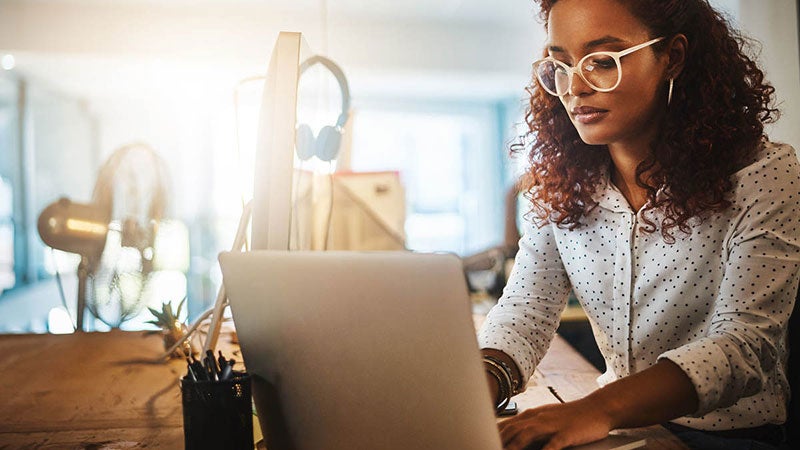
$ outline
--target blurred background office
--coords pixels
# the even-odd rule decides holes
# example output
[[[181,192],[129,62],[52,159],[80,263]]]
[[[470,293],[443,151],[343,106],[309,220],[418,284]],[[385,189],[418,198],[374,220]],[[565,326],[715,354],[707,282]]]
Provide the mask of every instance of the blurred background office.
[[[221,279],[216,262],[217,252],[230,248],[244,197],[250,196],[260,94],[259,83],[240,83],[244,78],[264,74],[278,31],[301,31],[313,51],[330,57],[344,69],[350,84],[352,115],[345,141],[348,148],[347,169],[359,172],[398,171],[405,191],[405,246],[410,250],[454,252],[465,257],[504,242],[504,195],[523,168],[507,155],[508,144],[521,128],[530,64],[539,55],[545,36],[531,0],[405,0],[4,0],[0,2],[0,332],[69,331],[67,309],[75,303],[79,255],[47,248],[37,232],[37,217],[46,206],[63,195],[77,202],[90,202],[100,169],[118,149],[132,142],[146,142],[165,165],[168,206],[156,240],[158,280],[135,300],[150,307],[187,298],[186,314],[192,319],[212,305]],[[800,146],[800,61],[798,57],[797,1],[713,0],[736,24],[763,43],[760,61],[775,87],[784,117],[768,131],[773,139]],[[142,327],[147,317],[121,322],[94,320],[88,328]],[[336,120],[335,103],[328,121]],[[136,172],[134,160],[127,170]]]

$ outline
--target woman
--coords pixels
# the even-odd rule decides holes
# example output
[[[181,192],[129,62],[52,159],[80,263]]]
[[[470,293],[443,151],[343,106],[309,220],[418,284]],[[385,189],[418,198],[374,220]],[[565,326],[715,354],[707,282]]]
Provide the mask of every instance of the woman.
[[[499,404],[522,389],[548,347],[571,288],[582,303],[609,369],[597,380],[602,387],[581,400],[529,410],[501,424],[501,437],[507,449],[520,449],[537,440],[550,450],[601,439],[611,430],[663,423],[693,446],[779,446],[786,417],[786,326],[800,278],[800,186],[797,156],[791,146],[767,142],[763,125],[776,120],[777,112],[771,105],[773,91],[754,62],[743,52],[745,42],[705,0],[539,0],[549,37],[543,59],[534,63],[535,78],[526,120],[530,130],[517,147],[529,149],[530,181],[526,195],[531,205],[515,266],[502,298],[489,314],[479,336],[488,377]]]

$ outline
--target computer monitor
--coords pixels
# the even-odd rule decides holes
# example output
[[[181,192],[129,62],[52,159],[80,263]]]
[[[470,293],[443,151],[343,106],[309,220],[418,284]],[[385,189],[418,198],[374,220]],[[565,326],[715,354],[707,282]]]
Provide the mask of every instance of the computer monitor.
[[[295,154],[295,134],[300,63],[312,56],[309,47],[299,32],[280,32],[271,55],[261,98],[254,163],[253,195],[250,215],[252,248],[259,250],[289,250],[292,216],[292,194]],[[215,349],[218,338],[226,299],[225,289],[221,286],[214,306],[211,322],[203,351]],[[240,249],[245,235],[247,214],[243,213],[234,246],[236,250]]]
[[[342,118],[349,110],[349,94],[339,86],[330,90],[333,71],[324,69],[320,64],[305,75],[303,89],[300,82],[304,63],[314,56],[300,33],[282,32],[278,36],[270,61],[261,101],[254,165],[252,216],[252,248],[274,250],[401,250],[405,248],[405,199],[398,172],[366,173],[330,172],[336,164],[329,166],[315,158],[304,163],[295,154],[297,120],[310,124],[316,133],[324,123],[332,123],[331,111],[338,113],[342,128],[348,129]],[[338,67],[339,82],[346,86],[344,75]],[[320,164],[327,169],[317,173]]]
[[[298,86],[300,74],[300,62],[313,55],[300,32],[280,32],[275,44],[269,64],[261,102],[254,165],[251,236],[253,249],[289,250],[292,214],[292,195],[294,166],[295,130],[297,115]]]

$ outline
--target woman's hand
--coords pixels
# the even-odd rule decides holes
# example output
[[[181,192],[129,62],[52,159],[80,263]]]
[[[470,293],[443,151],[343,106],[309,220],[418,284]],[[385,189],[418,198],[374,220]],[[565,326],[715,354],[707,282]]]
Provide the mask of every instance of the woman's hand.
[[[611,429],[640,427],[662,423],[695,411],[699,401],[692,382],[679,366],[669,360],[665,359],[638,373],[622,378],[596,390],[582,399],[562,404],[548,405],[525,411],[518,416],[500,423],[499,427],[503,444],[507,450],[519,450],[536,441],[545,442],[544,450],[557,450],[569,446],[592,442],[606,437]]]
[[[506,450],[521,450],[533,442],[546,442],[543,450],[558,450],[570,446],[592,442],[605,438],[612,429],[612,419],[599,405],[595,404],[591,396],[583,399],[562,404],[552,404],[524,411],[518,415],[499,424],[502,442]]]

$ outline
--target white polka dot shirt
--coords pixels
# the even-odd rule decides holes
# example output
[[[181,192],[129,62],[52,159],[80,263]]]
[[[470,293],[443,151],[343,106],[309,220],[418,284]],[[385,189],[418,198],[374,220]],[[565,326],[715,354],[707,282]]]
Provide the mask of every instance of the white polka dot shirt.
[[[644,232],[641,212],[635,213],[607,177],[595,196],[598,205],[581,220],[584,225],[572,231],[549,224],[539,228],[527,222],[511,277],[498,304],[491,310],[479,334],[480,347],[500,349],[514,358],[526,381],[547,350],[571,288],[585,310],[608,370],[597,379],[600,385],[643,370],[665,357],[678,365],[690,378],[700,399],[697,412],[674,422],[699,429],[722,430],[785,422],[788,387],[786,376],[786,330],[800,278],[800,163],[789,145],[765,143],[756,162],[735,173],[731,207],[701,223],[691,222],[691,235],[674,231],[675,243],[666,243],[659,232]],[[659,213],[646,216],[660,223]]]

